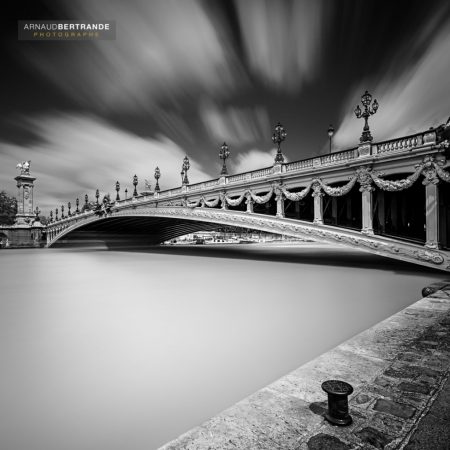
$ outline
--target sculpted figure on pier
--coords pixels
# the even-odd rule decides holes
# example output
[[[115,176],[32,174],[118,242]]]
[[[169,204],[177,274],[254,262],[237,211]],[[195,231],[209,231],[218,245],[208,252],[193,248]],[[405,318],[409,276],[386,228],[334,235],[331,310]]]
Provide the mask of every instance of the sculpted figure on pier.
[[[17,164],[16,168],[20,169],[21,171],[21,175],[29,175],[30,173],[30,166],[31,160],[27,160],[29,161],[24,161],[20,163]]]

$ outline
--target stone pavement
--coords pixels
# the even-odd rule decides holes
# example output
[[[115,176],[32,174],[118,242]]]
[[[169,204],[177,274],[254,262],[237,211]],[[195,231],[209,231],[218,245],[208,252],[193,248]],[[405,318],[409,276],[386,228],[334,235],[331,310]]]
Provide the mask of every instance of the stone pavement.
[[[450,449],[450,380],[448,377],[442,388],[438,393],[428,412],[420,420],[415,430],[404,449],[411,450],[427,449],[427,448],[439,450]]]
[[[450,285],[441,284],[441,289],[299,368],[164,446],[160,450],[187,449],[191,450],[256,449],[285,450],[404,449],[413,450],[424,449],[437,450],[450,448]],[[327,409],[326,395],[321,389],[321,383],[328,379],[339,379],[350,383],[355,389],[348,401],[353,423],[345,427],[336,427],[325,421],[323,416]]]

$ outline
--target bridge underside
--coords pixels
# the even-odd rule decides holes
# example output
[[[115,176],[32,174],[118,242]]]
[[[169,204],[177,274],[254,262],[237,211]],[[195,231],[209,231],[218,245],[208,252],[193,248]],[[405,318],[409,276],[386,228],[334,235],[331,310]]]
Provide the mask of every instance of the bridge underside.
[[[154,245],[186,234],[202,231],[215,230],[229,226],[256,230],[299,238],[344,245],[349,247],[446,271],[450,270],[450,252],[428,248],[412,243],[402,242],[385,237],[321,224],[260,214],[220,209],[175,207],[154,208],[150,207],[144,207],[115,211],[105,216],[90,214],[70,219],[61,229],[51,229],[47,237],[47,247],[84,242],[105,243],[108,247]]]
[[[169,218],[153,217],[111,217],[104,220],[92,222],[70,232],[60,239],[51,245],[54,247],[81,244],[96,243],[101,242],[110,247],[133,245],[155,245],[184,235],[201,231],[212,231],[224,228],[221,224],[189,220]]]

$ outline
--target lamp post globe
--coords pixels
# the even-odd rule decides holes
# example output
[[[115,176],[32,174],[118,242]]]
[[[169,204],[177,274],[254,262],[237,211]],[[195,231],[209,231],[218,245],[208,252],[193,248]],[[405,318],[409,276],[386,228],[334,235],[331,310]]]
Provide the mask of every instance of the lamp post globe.
[[[190,164],[189,159],[186,155],[184,159],[183,158],[182,170],[184,174],[184,178],[183,179],[182,184],[187,185],[189,184],[187,173],[190,167]]]
[[[135,174],[133,178],[133,182],[134,188],[133,197],[137,197],[138,195],[137,190],[138,178],[136,174]]]
[[[362,134],[359,141],[363,144],[365,143],[369,143],[373,140],[368,123],[368,118],[377,112],[379,105],[376,99],[374,99],[372,104],[372,95],[366,90],[364,94],[361,97],[361,104],[365,107],[362,111],[358,104],[354,111],[357,118],[364,118],[364,125]]]
[[[230,152],[226,142],[224,142],[219,151],[219,158],[223,160],[223,164],[221,172],[221,175],[226,175],[228,174],[226,164],[226,159],[230,156]]]
[[[155,192],[160,192],[159,179],[161,177],[161,173],[159,167],[156,167],[154,175],[155,180],[156,178]]]
[[[328,129],[327,131],[329,139],[329,151],[331,155],[331,141],[335,131],[334,127],[330,124]]]
[[[287,134],[284,128],[280,122],[278,122],[275,128],[275,131],[272,136],[272,140],[277,146],[277,153],[275,159],[275,163],[283,163],[284,161],[284,157],[281,151],[281,144],[286,138]]]

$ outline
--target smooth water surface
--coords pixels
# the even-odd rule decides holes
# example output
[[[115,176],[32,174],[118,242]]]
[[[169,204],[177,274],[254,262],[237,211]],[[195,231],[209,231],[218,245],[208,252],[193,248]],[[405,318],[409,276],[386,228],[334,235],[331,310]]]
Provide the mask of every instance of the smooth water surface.
[[[271,246],[242,245],[233,247],[164,247],[143,251],[108,251],[100,249],[32,249],[0,251],[0,448],[7,450],[147,450],[156,448],[316,356],[419,299],[422,288],[432,282],[446,278],[444,273],[363,253],[319,245],[308,245],[286,248]]]

